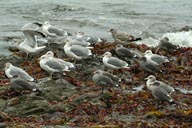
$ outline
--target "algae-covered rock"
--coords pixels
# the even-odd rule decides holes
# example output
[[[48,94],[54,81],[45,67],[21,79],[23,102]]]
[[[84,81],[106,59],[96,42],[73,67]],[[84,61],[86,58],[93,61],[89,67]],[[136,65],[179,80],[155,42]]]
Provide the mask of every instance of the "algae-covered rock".
[[[19,97],[20,102],[18,104],[10,106],[7,106],[5,110],[3,111],[11,115],[21,115],[19,116],[28,115],[37,115],[43,113],[50,112],[52,110],[50,106],[49,105],[47,100],[42,99],[42,97],[34,96],[30,96],[26,95],[28,96],[23,96]]]
[[[7,101],[3,99],[0,99],[0,111],[1,111],[5,108]]]
[[[77,105],[82,103],[85,102],[94,101],[98,98],[98,94],[94,93],[87,93],[83,94],[77,97],[73,100],[73,104]]]
[[[75,91],[75,86],[66,81],[67,80],[61,79],[57,79],[59,80],[54,81],[56,80],[50,80],[46,82],[44,82],[41,86],[43,90],[42,90],[43,92],[42,97],[43,97],[49,101],[56,101],[67,98],[68,97],[72,95],[78,91],[76,89]]]

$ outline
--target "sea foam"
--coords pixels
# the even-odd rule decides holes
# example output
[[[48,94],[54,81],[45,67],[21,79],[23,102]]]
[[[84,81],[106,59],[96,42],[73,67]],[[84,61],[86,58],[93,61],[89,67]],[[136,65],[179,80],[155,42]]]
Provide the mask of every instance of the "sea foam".
[[[170,42],[176,45],[179,45],[181,47],[192,47],[192,31],[183,32],[183,31],[181,32],[173,32],[165,33],[161,38],[166,37],[168,37]],[[144,39],[136,42],[136,44],[144,44],[150,47],[156,47],[158,44],[160,39],[153,39],[155,38],[149,37],[151,38]]]

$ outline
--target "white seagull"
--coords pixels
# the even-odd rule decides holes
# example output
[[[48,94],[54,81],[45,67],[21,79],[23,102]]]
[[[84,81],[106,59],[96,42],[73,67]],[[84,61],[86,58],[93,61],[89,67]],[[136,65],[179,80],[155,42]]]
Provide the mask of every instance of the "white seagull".
[[[102,60],[105,66],[111,69],[117,69],[128,68],[128,69],[131,67],[128,67],[128,63],[116,57],[113,57],[111,53],[109,52],[105,52],[103,55],[103,59]]]
[[[13,76],[17,75],[21,78],[28,81],[34,81],[34,78],[27,73],[27,72],[20,68],[15,66],[8,62],[8,63],[5,64],[5,69],[4,67],[5,73],[5,74],[8,78],[12,78]]]
[[[59,58],[55,58],[54,55],[55,54],[51,51],[48,51],[46,54],[47,57],[48,55],[48,59],[49,58],[60,63],[61,64],[68,66],[69,69],[71,69],[75,68],[74,64],[63,60]]]
[[[46,34],[48,36],[54,37],[68,35],[68,33],[60,29],[56,28],[56,27],[51,25],[48,21],[45,21],[42,25],[42,23],[35,22],[34,24],[38,25],[42,30],[42,32]]]
[[[67,40],[66,44],[64,46],[64,51],[67,56],[75,59],[79,60],[87,58],[92,55],[92,53],[90,49],[93,47],[84,47],[80,45],[73,45],[73,43],[72,43]]]
[[[43,33],[40,31],[39,30],[38,26],[36,26],[36,25],[32,23],[27,23],[29,24],[25,24],[22,29],[22,31],[25,37],[24,41],[18,44],[16,44],[16,47],[21,51],[25,52],[27,54],[27,58],[29,54],[32,53],[36,53],[36,54],[40,52],[46,48],[46,46],[38,46],[37,41],[35,36],[40,36],[45,37],[44,33]]]
[[[147,88],[151,91],[153,90],[153,85],[156,84],[157,84],[163,88],[170,94],[176,91],[175,90],[172,86],[171,86],[161,81],[156,80],[156,77],[154,75],[150,75],[146,78],[145,79],[147,80],[146,83]]]
[[[46,55],[42,55],[39,59],[40,60],[39,63],[40,67],[44,70],[48,72],[50,76],[50,78],[52,78],[52,74],[56,72],[61,72],[65,75],[64,71],[69,71],[68,68],[69,67],[60,63],[54,59],[48,57],[48,55],[44,54]]]
[[[166,56],[159,55],[157,54],[153,54],[151,50],[146,50],[148,51],[145,51],[144,55],[148,61],[151,61],[157,65],[159,65],[163,63],[169,62],[169,61]]]

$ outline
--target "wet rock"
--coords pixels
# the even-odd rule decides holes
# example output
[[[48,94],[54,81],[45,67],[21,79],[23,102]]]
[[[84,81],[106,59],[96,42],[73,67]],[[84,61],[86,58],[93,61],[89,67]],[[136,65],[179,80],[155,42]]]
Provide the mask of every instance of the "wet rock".
[[[1,61],[0,65],[0,69],[3,69],[4,68],[4,64],[7,62],[10,62],[14,64],[15,65],[17,65],[24,61],[24,59],[23,58],[16,55],[9,55],[11,56],[6,56],[8,57],[4,56],[0,57],[0,61]]]
[[[144,115],[144,119],[148,119],[153,120],[151,119],[156,119],[163,116],[164,114],[165,116],[165,113],[160,111],[151,111],[149,112]]]
[[[90,102],[90,101],[94,102],[95,98],[98,98],[98,94],[94,93],[93,93],[89,92],[91,93],[86,93],[81,95],[74,99],[74,100],[72,104],[73,104],[77,105],[82,103],[85,102]]]
[[[19,115],[21,116],[26,115],[38,115],[42,113],[50,112],[52,110],[48,103],[48,101],[43,99],[42,97],[34,96],[30,97],[32,96],[23,96],[19,97],[20,102],[15,105],[9,106],[6,107],[4,111],[5,112],[9,114],[14,116]]]
[[[6,128],[8,126],[4,123],[0,123],[0,128]]]
[[[67,80],[61,79],[57,79],[59,80],[54,81],[56,80],[50,80],[46,82],[42,83],[41,87],[43,88],[43,93],[44,94],[40,95],[49,101],[62,100],[60,99],[66,98],[72,95],[78,91],[76,89],[75,91],[75,86],[66,81]]]

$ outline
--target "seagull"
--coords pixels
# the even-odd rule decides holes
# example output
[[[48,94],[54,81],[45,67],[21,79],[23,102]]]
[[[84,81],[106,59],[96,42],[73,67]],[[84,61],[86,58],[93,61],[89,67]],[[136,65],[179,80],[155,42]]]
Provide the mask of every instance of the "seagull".
[[[61,59],[57,58],[54,57],[54,53],[52,51],[48,51],[46,54],[47,57],[48,55],[48,59],[49,58],[60,63],[61,64],[65,65],[66,66],[70,69],[74,69],[75,67],[73,63],[68,62]]]
[[[104,89],[106,87],[110,87],[114,86],[119,87],[119,86],[115,80],[117,80],[117,78],[110,74],[101,70],[97,70],[96,72],[95,70],[93,77],[92,78],[95,83],[100,86],[101,86],[102,90],[102,94]]]
[[[41,30],[41,29],[37,24],[33,23],[29,23],[25,24],[22,28],[22,31],[24,35],[26,38],[24,38],[28,40],[26,41],[27,43],[28,44],[32,47],[36,47],[37,46],[37,42],[35,36],[37,36],[46,37],[46,36]]]
[[[187,107],[187,105],[174,100],[171,96],[172,93],[176,91],[175,90],[172,86],[168,85],[161,81],[156,80],[155,76],[151,75],[146,78],[147,80],[146,85],[147,83],[147,87],[151,92],[154,97],[154,98],[158,100],[158,104],[159,106],[159,101],[165,101],[170,103],[173,104],[183,105],[183,106]]]
[[[30,46],[30,43],[28,43],[29,41],[26,37],[23,43],[22,41],[19,45],[18,43],[16,47],[21,51],[25,52],[26,54],[26,58],[28,58],[29,54],[33,54],[32,53],[36,54],[42,51],[47,47],[45,46],[37,46],[37,45],[34,47]]]
[[[154,75],[150,75],[146,78],[144,79],[147,80],[146,84],[148,89],[151,91],[152,91],[154,82],[155,84],[158,83],[160,87],[161,86],[163,88],[170,94],[176,91],[175,90],[172,86],[171,86],[161,81],[156,80],[156,77]]]
[[[142,57],[140,61],[139,62],[140,67],[146,71],[152,73],[158,73],[162,72],[159,67],[155,64],[147,60],[146,57]]]
[[[21,51],[25,52],[27,55],[26,57],[28,58],[28,56],[30,53],[36,53],[36,54],[42,51],[47,47],[45,46],[38,46],[37,41],[35,37],[36,36],[46,37],[45,34],[40,31],[38,26],[32,23],[27,23],[29,24],[25,24],[22,28],[22,31],[25,37],[24,41],[18,44],[16,44],[16,47]]]
[[[87,58],[92,55],[92,53],[90,49],[93,47],[84,47],[80,45],[73,45],[71,42],[67,40],[66,44],[64,46],[64,51],[67,56],[78,60]]]
[[[170,103],[175,103],[173,98],[171,96],[169,92],[162,86],[161,85],[160,83],[156,82],[155,82],[151,84],[151,90],[152,94],[157,100],[162,101],[166,101]]]
[[[81,40],[69,38],[68,39],[67,41],[71,43],[73,45],[80,45],[84,47],[87,47],[92,44],[84,40]]]
[[[158,45],[158,48],[156,52],[157,53],[159,49],[160,49],[170,52],[180,49],[178,48],[180,47],[169,42],[169,38],[167,37],[165,37],[161,39]]]
[[[20,68],[15,66],[8,62],[5,64],[5,66],[4,71],[5,69],[5,74],[8,78],[12,78],[13,76],[17,75],[21,78],[28,81],[34,81],[34,78],[27,73],[27,72]]]
[[[56,72],[56,73],[61,72],[63,72],[64,76],[65,75],[64,71],[69,71],[68,66],[64,65],[56,60],[52,58],[49,58],[48,55],[44,54],[46,55],[42,55],[38,60],[40,60],[39,63],[40,67],[44,70],[48,72],[50,76],[50,78],[52,78],[52,74]]]
[[[27,23],[22,27],[22,31],[27,30],[32,30],[41,32],[41,28],[39,27],[40,26],[35,23],[33,23],[29,22],[31,23]]]
[[[87,35],[83,32],[80,31],[75,33],[76,35],[76,37],[75,38],[80,41],[83,41],[88,42],[92,44],[97,43],[98,41],[98,43],[106,41],[104,39],[97,37],[89,36]]]
[[[130,49],[125,47],[121,44],[117,44],[116,47],[115,51],[118,56],[120,56],[125,57],[130,59],[134,57],[137,57],[137,55],[133,53],[132,52]]]
[[[115,42],[120,43],[125,43],[126,42],[127,43],[133,41],[141,40],[141,38],[137,38],[125,32],[117,32],[117,30],[112,28],[108,31],[112,33],[112,36],[115,41]]]
[[[125,68],[129,69],[131,67],[128,67],[128,63],[116,57],[112,57],[112,54],[109,52],[105,52],[103,55],[103,59],[102,60],[105,66],[112,69],[120,69]]]
[[[156,54],[153,54],[151,50],[146,50],[148,51],[145,51],[144,55],[148,61],[151,61],[157,65],[158,65],[165,63],[170,61],[168,60],[167,57]]]
[[[56,28],[56,27],[51,25],[48,21],[46,21],[42,24],[43,23],[34,22],[34,24],[38,25],[41,29],[42,27],[42,31],[48,36],[54,37],[68,35],[66,32],[60,29]]]
[[[11,78],[10,83],[11,87],[17,92],[27,91],[31,91],[35,92],[40,91],[38,88],[33,85],[30,84],[30,83],[23,79],[18,75],[15,75]]]

